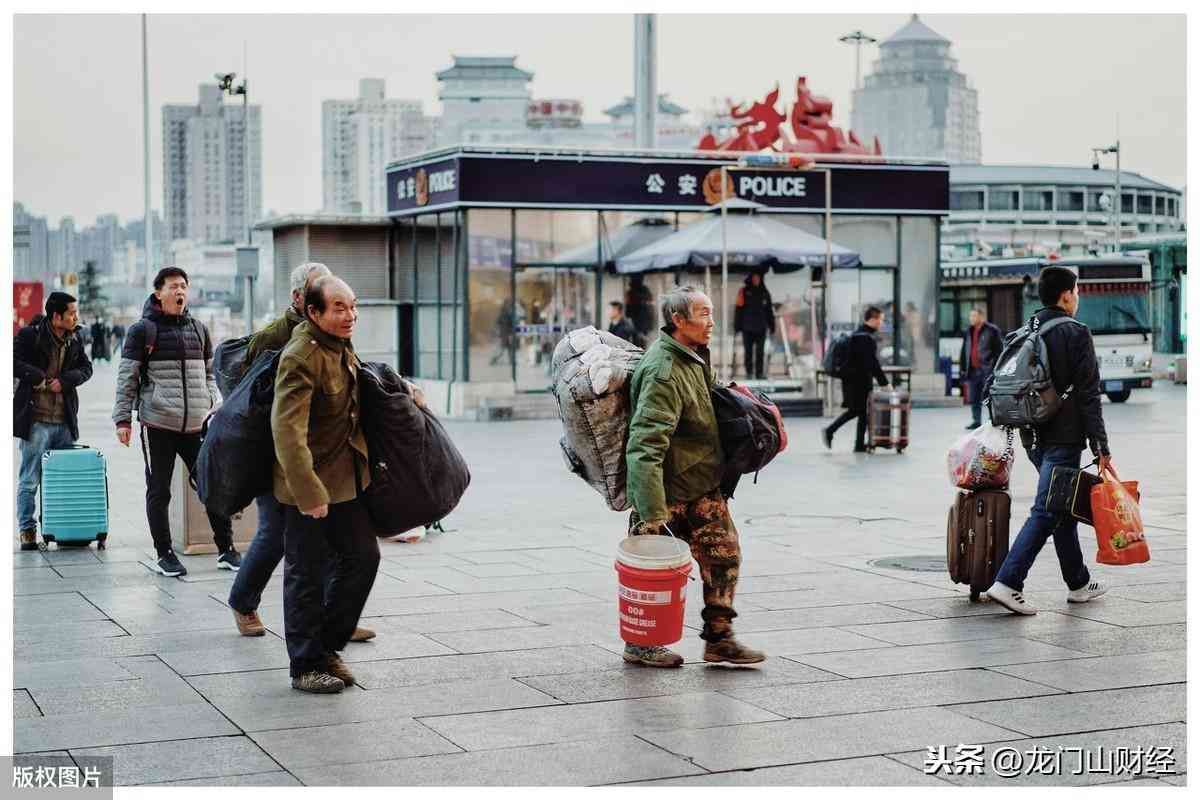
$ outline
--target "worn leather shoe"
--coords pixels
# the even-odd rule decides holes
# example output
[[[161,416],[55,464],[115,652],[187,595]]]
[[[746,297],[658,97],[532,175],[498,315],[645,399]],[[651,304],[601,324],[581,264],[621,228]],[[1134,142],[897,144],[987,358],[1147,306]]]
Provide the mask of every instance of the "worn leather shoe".
[[[232,610],[239,633],[244,636],[256,637],[265,635],[265,627],[255,610],[245,614]]]
[[[36,530],[21,531],[19,535],[20,543],[20,547],[21,551],[36,551],[38,548]]]
[[[312,693],[337,693],[343,691],[345,687],[344,682],[338,678],[325,672],[313,670],[292,678],[292,688],[301,691]]]
[[[343,660],[336,654],[331,654],[328,659],[326,666],[326,672],[338,679],[347,687],[354,685],[356,681],[354,677]]]
[[[684,662],[683,657],[665,647],[659,646],[646,647],[626,644],[623,654],[623,658],[626,662],[645,666],[663,668],[672,668],[681,667]]]
[[[356,627],[350,638],[350,641],[355,642],[364,642],[372,639],[376,637],[376,632],[371,629],[362,627]]]
[[[703,657],[704,661],[712,663],[750,664],[760,663],[765,660],[767,654],[742,645],[733,637],[731,636],[716,642],[707,642],[705,648]]]

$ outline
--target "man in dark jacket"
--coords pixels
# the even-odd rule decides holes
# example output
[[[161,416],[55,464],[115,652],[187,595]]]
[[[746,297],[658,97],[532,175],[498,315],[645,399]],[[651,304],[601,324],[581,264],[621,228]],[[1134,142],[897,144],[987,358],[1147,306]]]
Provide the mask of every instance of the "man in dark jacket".
[[[999,328],[986,320],[986,315],[982,308],[976,307],[969,312],[969,326],[963,333],[963,342],[959,363],[961,376],[971,404],[972,422],[966,429],[972,430],[981,426],[981,414],[984,390],[1003,345],[1003,337]]]
[[[1047,330],[1042,338],[1047,350],[1053,385],[1060,396],[1071,389],[1056,416],[1033,431],[1022,430],[1021,437],[1029,458],[1039,472],[1037,490],[1030,514],[987,593],[989,597],[1015,614],[1032,615],[1038,612],[1023,599],[1024,581],[1036,557],[1048,539],[1053,538],[1063,578],[1068,587],[1067,602],[1084,603],[1103,595],[1109,587],[1092,580],[1080,549],[1075,518],[1070,513],[1054,514],[1046,506],[1053,467],[1062,466],[1078,469],[1085,443],[1105,468],[1111,458],[1101,409],[1099,369],[1089,328],[1074,320],[1080,302],[1075,272],[1063,267],[1046,267],[1039,276],[1038,294],[1044,307],[1035,314],[1031,323],[1039,326],[1057,318],[1070,317],[1072,321]]]
[[[831,449],[834,435],[838,429],[852,419],[857,419],[854,452],[865,452],[868,421],[868,402],[872,387],[872,377],[882,388],[889,384],[878,359],[876,336],[884,321],[883,311],[876,306],[869,306],[864,315],[864,322],[851,336],[851,355],[849,363],[849,376],[842,379],[843,407],[848,409],[828,427],[822,430],[822,440],[827,449]]]
[[[271,491],[256,499],[258,522],[256,533],[244,556],[228,598],[239,633],[245,636],[264,636],[266,629],[257,613],[262,593],[283,556],[285,520],[284,509]],[[290,281],[292,302],[283,315],[253,335],[248,346],[243,365],[248,368],[261,353],[285,348],[295,328],[304,321],[304,299],[308,288],[315,279],[332,274],[324,264],[309,261],[292,271]],[[366,641],[376,636],[371,629],[355,627],[351,641]],[[328,584],[333,570],[327,570],[326,591],[328,595]]]
[[[78,335],[78,314],[76,298],[63,292],[51,292],[45,303],[45,316],[39,315],[18,332],[14,340],[14,375],[19,381],[14,397],[14,435],[21,440],[19,447],[21,456],[16,503],[21,550],[37,550],[36,495],[40,487],[42,460],[45,451],[70,447],[79,438],[78,417],[79,402],[77,388],[92,376],[93,369]]]
[[[201,445],[201,428],[216,404],[218,395],[212,368],[212,346],[207,329],[187,312],[189,280],[185,271],[177,267],[163,267],[154,279],[155,291],[144,305],[143,318],[129,328],[118,372],[113,418],[118,442],[128,447],[132,434],[132,411],[136,407],[142,432],[142,443],[147,487],[146,512],[157,555],[156,570],[172,578],[188,574],[172,549],[168,509],[176,457],[182,458],[189,472],[193,470]],[[208,517],[219,552],[218,569],[238,570],[241,558],[233,546],[231,520],[209,512]]]
[[[662,297],[663,328],[660,337],[647,349],[630,380],[632,410],[626,454],[628,495],[634,508],[630,518],[630,535],[673,535],[689,544],[693,556],[700,566],[704,599],[702,638],[706,641],[703,660],[715,663],[752,664],[765,660],[765,654],[742,645],[733,637],[734,598],[740,564],[740,547],[736,528],[720,487],[723,458],[711,391],[714,382],[708,348],[714,324],[712,303],[706,295],[691,287],[677,287]],[[684,658],[664,647],[626,643],[624,661],[651,667],[681,667]]]
[[[748,378],[764,379],[766,377],[764,364],[766,336],[775,332],[775,319],[771,296],[763,282],[762,275],[756,272],[747,276],[744,285],[739,291],[736,302],[734,320],[734,331],[742,333],[743,339],[746,374]]]
[[[633,275],[630,279],[629,287],[625,295],[625,312],[628,318],[643,339],[648,338],[654,330],[655,312],[653,293],[645,284],[643,275]]]
[[[360,496],[370,483],[367,446],[360,419],[358,363],[351,340],[357,318],[357,301],[349,285],[333,275],[316,279],[305,294],[306,321],[297,326],[280,356],[271,419],[276,458],[273,481],[275,498],[285,507],[284,572],[285,633],[293,689],[318,693],[339,692],[356,681],[338,654],[351,638],[374,581],[380,561],[379,543]],[[324,589],[330,551],[334,556],[335,574],[327,594]]]
[[[624,304],[618,301],[610,302],[608,332],[638,346],[642,345],[642,338],[634,326],[624,315]]]

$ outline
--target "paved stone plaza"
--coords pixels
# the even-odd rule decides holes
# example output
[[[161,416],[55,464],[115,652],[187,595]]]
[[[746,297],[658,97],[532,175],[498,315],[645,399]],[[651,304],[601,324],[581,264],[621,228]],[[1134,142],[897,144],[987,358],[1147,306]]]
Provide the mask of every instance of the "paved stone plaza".
[[[701,662],[699,584],[691,583],[682,670],[654,670],[624,665],[616,626],[614,552],[626,520],[562,465],[558,421],[447,424],[471,464],[474,484],[442,532],[414,545],[384,542],[382,566],[362,622],[380,633],[373,642],[349,645],[344,655],[362,685],[335,696],[306,695],[290,690],[282,631],[281,567],[264,596],[265,638],[240,638],[225,602],[232,575],[216,571],[215,556],[183,557],[189,576],[163,579],[140,563],[153,555],[145,518],[141,453],[117,446],[109,419],[116,366],[101,364],[81,393],[83,442],[102,447],[109,461],[112,513],[108,550],[15,553],[15,751],[113,757],[117,783],[221,785],[612,784],[806,785],[1085,784],[1136,780],[1181,785],[1185,783],[1185,388],[1166,384],[1105,410],[1116,465],[1124,478],[1140,480],[1152,562],[1136,567],[1093,567],[1093,575],[1113,585],[1108,595],[1088,605],[1068,606],[1051,544],[1027,581],[1027,597],[1042,613],[1020,619],[991,604],[975,604],[940,571],[903,571],[872,563],[901,555],[943,558],[946,515],[952,496],[943,456],[969,416],[964,409],[917,410],[908,452],[851,455],[849,426],[829,454],[818,442],[816,419],[789,419],[790,448],[753,483],[747,478],[732,505],[744,548],[735,627],[741,639],[771,656],[760,668],[711,667]],[[1076,748],[1113,752],[1172,747],[1176,774],[1154,779],[1116,772],[1076,775]],[[1064,750],[1061,773],[999,778],[990,755],[1002,748]],[[984,745],[984,774],[924,774],[928,748],[946,744],[951,761],[960,745]],[[1014,538],[1032,500],[1035,473],[1022,456],[1014,480]],[[1094,565],[1093,530],[1080,527],[1085,558]]]

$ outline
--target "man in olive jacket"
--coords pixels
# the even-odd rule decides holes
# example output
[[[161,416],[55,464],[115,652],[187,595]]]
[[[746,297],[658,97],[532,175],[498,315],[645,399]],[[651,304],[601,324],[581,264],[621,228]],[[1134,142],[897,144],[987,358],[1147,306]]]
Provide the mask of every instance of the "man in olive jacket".
[[[348,285],[334,276],[324,276],[311,283],[305,298],[306,321],[297,326],[279,359],[271,421],[275,448],[274,495],[285,508],[284,557],[285,634],[293,688],[306,692],[333,693],[353,684],[355,678],[337,654],[350,639],[368,597],[379,566],[380,553],[375,533],[359,496],[369,483],[368,450],[359,417],[358,362],[351,341],[357,318],[356,298]],[[332,551],[335,571],[328,594],[324,590],[326,565]]]
[[[740,645],[732,635],[733,602],[740,562],[738,535],[720,487],[723,457],[711,395],[713,380],[708,348],[713,328],[713,306],[707,295],[691,287],[677,287],[662,297],[663,333],[645,352],[631,379],[632,412],[627,450],[627,489],[634,508],[630,520],[630,535],[673,535],[688,543],[701,571],[705,604],[703,616],[704,661],[746,664],[762,662],[765,654]],[[624,661],[654,667],[680,667],[683,657],[665,648],[626,644]]]

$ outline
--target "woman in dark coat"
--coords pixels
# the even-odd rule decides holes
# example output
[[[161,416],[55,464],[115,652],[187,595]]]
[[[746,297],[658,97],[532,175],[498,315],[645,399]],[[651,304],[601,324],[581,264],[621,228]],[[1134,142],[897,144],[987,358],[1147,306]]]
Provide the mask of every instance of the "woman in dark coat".
[[[765,368],[765,341],[768,334],[774,335],[775,329],[775,317],[771,296],[760,273],[755,272],[747,275],[744,285],[739,291],[736,303],[734,319],[734,331],[742,333],[745,358],[745,370],[748,378],[764,379],[766,375]]]

